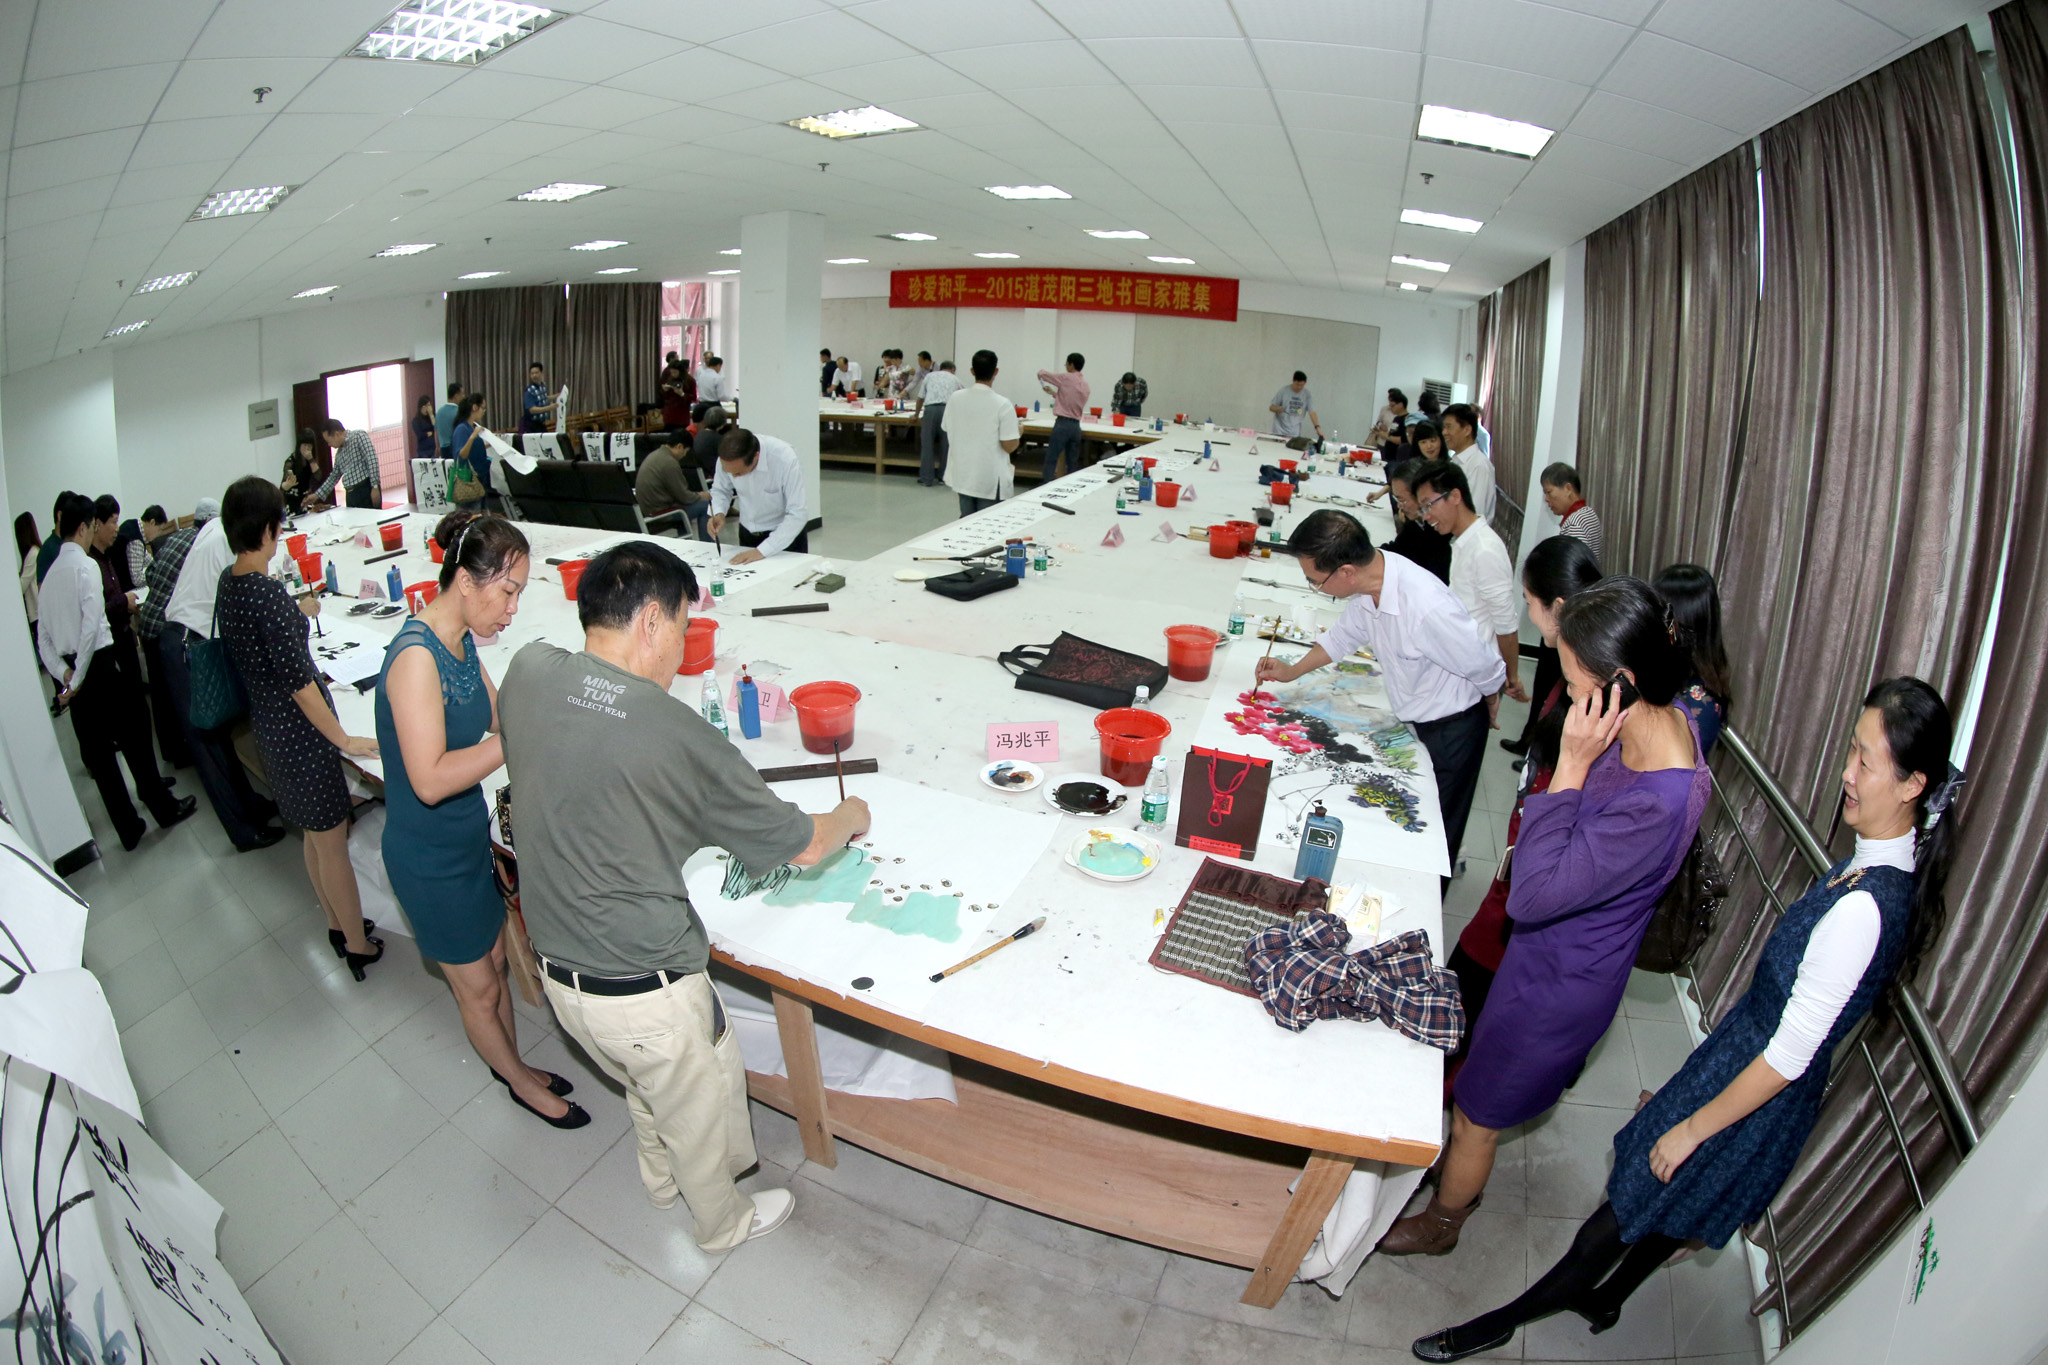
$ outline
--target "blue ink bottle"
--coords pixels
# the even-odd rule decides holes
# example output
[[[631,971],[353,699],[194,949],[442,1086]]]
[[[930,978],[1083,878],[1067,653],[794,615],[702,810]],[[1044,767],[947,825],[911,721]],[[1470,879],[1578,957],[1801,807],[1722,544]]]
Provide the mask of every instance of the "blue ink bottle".
[[[1327,884],[1332,882],[1343,832],[1342,822],[1327,815],[1323,803],[1316,802],[1311,813],[1305,820],[1294,870],[1295,880],[1317,879]]]
[[[758,697],[758,689],[744,669],[737,687],[738,706],[741,731],[743,736],[750,739],[758,739],[761,735],[761,726]]]

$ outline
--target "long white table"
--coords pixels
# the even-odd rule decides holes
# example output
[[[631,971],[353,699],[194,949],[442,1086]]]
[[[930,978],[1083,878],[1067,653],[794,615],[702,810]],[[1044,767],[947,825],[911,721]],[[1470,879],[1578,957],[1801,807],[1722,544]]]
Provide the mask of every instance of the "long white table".
[[[887,449],[887,432],[893,427],[917,431],[921,421],[914,403],[907,407],[899,401],[893,409],[885,409],[881,400],[864,399],[858,405],[847,399],[829,398],[820,400],[819,415],[821,431],[828,424],[839,426],[872,426],[874,434],[873,469],[878,474],[889,468],[917,468],[921,462],[916,448],[903,455],[891,455]],[[1082,421],[1084,448],[1104,443],[1143,445],[1162,439],[1166,433],[1154,430],[1153,418],[1129,419],[1120,427],[1107,415]],[[1050,434],[1053,419],[1049,406],[1033,413],[1027,401],[1025,417],[1020,418],[1020,430],[1024,436],[1042,439]],[[866,458],[842,451],[825,451],[820,458],[827,461],[869,463]]]

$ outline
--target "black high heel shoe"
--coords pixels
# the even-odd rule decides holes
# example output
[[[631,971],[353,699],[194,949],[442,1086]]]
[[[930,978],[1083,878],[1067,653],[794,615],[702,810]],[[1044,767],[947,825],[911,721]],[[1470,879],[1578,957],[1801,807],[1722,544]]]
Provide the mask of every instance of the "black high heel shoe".
[[[327,932],[329,941],[338,959],[345,957],[347,952],[345,934],[339,930],[331,929]],[[376,927],[374,921],[365,918],[363,922],[363,932],[370,942],[382,947],[382,939],[371,937]]]
[[[355,981],[360,982],[365,981],[365,969],[381,960],[384,950],[383,942],[379,939],[369,939],[377,947],[375,952],[368,954],[357,954],[344,949],[343,956],[349,970]]]
[[[548,1072],[550,1078],[547,1088],[550,1093],[558,1097],[564,1097],[573,1092],[573,1084],[564,1077],[556,1073]],[[494,1069],[490,1069],[490,1073],[494,1080],[506,1088],[508,1092],[512,1090],[508,1080]]]
[[[550,1117],[526,1102],[507,1085],[508,1093],[513,1102],[555,1128],[563,1130],[579,1129],[590,1122],[590,1115],[580,1106],[572,1101],[567,1102],[566,1113],[559,1117]]]

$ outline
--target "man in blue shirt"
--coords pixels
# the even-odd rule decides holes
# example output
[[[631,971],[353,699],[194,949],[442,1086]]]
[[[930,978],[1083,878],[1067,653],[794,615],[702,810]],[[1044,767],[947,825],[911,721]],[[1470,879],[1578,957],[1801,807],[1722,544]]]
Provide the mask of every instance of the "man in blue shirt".
[[[447,401],[437,409],[435,422],[440,458],[447,459],[452,457],[452,436],[459,406],[465,394],[464,386],[458,382],[450,382],[446,388]]]
[[[524,391],[519,428],[521,432],[544,432],[552,429],[554,403],[549,393],[543,365],[536,360],[529,365],[528,382]]]

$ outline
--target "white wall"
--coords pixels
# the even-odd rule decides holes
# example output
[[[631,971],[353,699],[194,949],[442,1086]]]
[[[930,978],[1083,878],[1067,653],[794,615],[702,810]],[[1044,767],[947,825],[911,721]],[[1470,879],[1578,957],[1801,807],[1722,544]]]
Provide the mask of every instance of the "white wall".
[[[1057,371],[1063,370],[1068,353],[1081,353],[1085,361],[1084,372],[1091,385],[1090,406],[1101,406],[1107,414],[1114,387],[1123,374],[1133,370],[1138,315],[1126,313],[1062,311],[1058,314],[1055,353],[1041,367]]]
[[[961,377],[971,383],[970,362],[975,351],[986,349],[996,352],[1000,372],[992,387],[1015,403],[1028,407],[1035,401],[1048,402],[1035,377],[1037,370],[1063,368],[1063,351],[1059,348],[1059,310],[977,308],[956,310],[955,357]]]
[[[0,388],[0,421],[6,452],[6,492],[11,516],[24,510],[32,514],[42,535],[49,534],[52,503],[57,493],[68,489],[93,496],[112,491],[119,497],[120,473],[117,450],[112,354],[99,348],[7,376]]]

